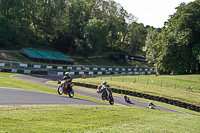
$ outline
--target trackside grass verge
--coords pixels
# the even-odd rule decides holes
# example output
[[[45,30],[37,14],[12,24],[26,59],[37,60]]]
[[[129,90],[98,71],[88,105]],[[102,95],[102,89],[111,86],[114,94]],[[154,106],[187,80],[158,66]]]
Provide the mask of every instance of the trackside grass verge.
[[[41,92],[44,92],[58,95],[57,88],[53,88],[41,85],[38,84],[25,81],[9,77],[12,75],[16,75],[12,73],[10,73],[0,72],[0,87],[19,88],[17,89],[20,89],[29,90]],[[78,98],[92,101],[104,103],[108,104],[107,103],[107,102],[97,99],[96,99],[89,97],[76,94],[75,93],[74,98]],[[62,96],[66,96],[68,95],[64,95]]]
[[[195,111],[190,110],[176,106],[160,102],[151,100],[155,105],[158,105],[169,108],[179,111],[184,112],[186,113],[200,116],[200,113]],[[150,100],[148,99],[141,98],[132,96],[127,96],[132,99],[133,99],[132,102],[134,103],[135,100],[139,100],[142,101],[149,103]],[[88,90],[96,92],[96,90],[94,89],[84,87],[76,86],[75,87],[82,89]],[[123,99],[124,94],[112,93],[115,95],[123,97],[121,98]]]
[[[188,132],[197,133],[199,132],[200,116],[188,114],[175,113],[157,110],[153,110],[142,108],[131,107],[117,106],[84,106],[78,105],[62,106],[0,106],[0,132],[12,132],[21,133],[25,132],[50,133],[54,132],[58,133],[63,132],[104,132],[108,133],[119,132],[136,132],[147,133],[152,132],[156,133],[165,132],[184,133]],[[56,89],[28,82],[16,79],[10,77],[11,73],[0,73],[0,87],[18,88],[36,91],[52,93],[53,94],[58,94]]]
[[[152,100],[150,101],[153,101],[154,104],[158,105],[172,109],[183,112],[190,114],[196,115],[200,116],[200,113],[199,113],[195,111],[190,110],[176,106],[169,104],[167,104],[165,103]],[[133,104],[135,100],[138,100],[143,101],[149,103],[149,101],[151,100],[142,98],[131,96],[128,97],[134,100],[132,100]],[[94,89],[93,89],[85,87],[78,86],[74,86],[74,88],[84,89],[87,90],[96,92],[98,90]],[[123,100],[123,98],[124,94],[113,93],[113,95],[121,96]],[[50,82],[47,83],[49,84],[55,84],[58,82],[54,81],[50,81]]]
[[[107,81],[108,84],[113,88],[115,88],[125,90],[129,90],[151,95],[163,97],[188,103],[200,106],[200,87],[199,89],[200,83],[200,75],[183,75],[179,76],[177,75],[165,76],[167,75],[157,77],[153,75],[142,75],[138,76],[131,76],[103,77],[95,78],[79,79],[75,79],[72,81],[77,82],[91,84],[97,85],[99,84],[101,85],[103,81]],[[175,81],[178,86],[178,87],[174,89],[173,87],[165,85],[163,84],[171,83]],[[189,87],[190,84],[193,88],[193,92],[186,91],[186,87],[184,89],[184,85]],[[160,86],[156,83],[160,83],[160,81],[164,81],[163,82],[162,86]],[[136,78],[136,82],[134,84],[133,82]],[[147,85],[147,81],[149,81],[148,83]]]
[[[200,113],[199,113],[195,111],[190,110],[176,106],[168,104],[165,103],[152,100],[150,101],[153,101],[154,104],[158,105],[172,109],[183,112],[190,114],[196,115],[200,116]],[[135,100],[138,100],[143,101],[149,103],[149,101],[151,100],[142,98],[131,96],[127,96],[132,99],[133,99],[132,102],[134,103]],[[85,87],[77,86],[73,86],[76,88],[83,89],[96,92],[98,90],[94,89],[93,89]],[[123,99],[124,94],[113,93],[113,95],[121,96],[122,97],[122,101]],[[56,84],[56,82],[54,81],[51,81],[47,83],[51,84]]]
[[[0,132],[35,132],[39,133],[48,132],[50,133],[55,132],[57,133],[62,132],[111,132],[109,133],[118,132],[136,132],[147,133],[151,132],[156,133],[164,132],[183,133],[189,132],[194,133],[199,133],[200,116],[189,115],[156,110],[152,110],[143,108],[139,108],[116,106],[12,106],[10,107],[0,107]]]

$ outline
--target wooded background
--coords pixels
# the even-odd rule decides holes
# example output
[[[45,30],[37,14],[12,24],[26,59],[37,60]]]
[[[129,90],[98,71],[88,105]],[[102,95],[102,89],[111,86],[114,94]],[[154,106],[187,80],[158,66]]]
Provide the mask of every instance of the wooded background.
[[[165,22],[165,26],[160,29],[156,29],[150,26],[145,26],[141,23],[137,23],[137,19],[134,15],[129,13],[119,4],[112,0],[32,0],[0,0],[0,49],[19,49],[24,47],[29,48],[49,48],[57,50],[69,55],[77,55],[87,57],[91,55],[98,55],[105,52],[117,52],[135,55],[141,51],[145,50],[147,59],[150,63],[154,63],[158,73],[169,73],[174,72],[179,74],[190,73],[200,73],[200,0],[193,1],[187,4],[183,3],[178,6],[176,12]]]

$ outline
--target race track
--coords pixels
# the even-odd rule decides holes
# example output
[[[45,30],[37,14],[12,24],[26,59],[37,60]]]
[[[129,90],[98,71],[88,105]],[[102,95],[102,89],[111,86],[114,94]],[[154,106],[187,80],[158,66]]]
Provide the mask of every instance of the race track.
[[[0,95],[0,105],[107,105],[105,104],[99,103],[85,100],[81,99],[71,98],[64,96],[56,95],[45,93],[29,91],[16,89],[0,88],[0,91],[4,93],[4,97],[1,92]],[[40,76],[20,75],[14,75],[11,77],[18,79],[31,82],[50,87],[55,88],[55,92],[58,86],[58,85],[47,84],[44,82],[51,81],[56,81],[62,78],[62,76]],[[146,107],[148,103],[141,101],[133,99],[131,99],[132,103],[133,104],[126,103],[122,97],[120,96],[113,95],[114,97],[115,104],[121,105],[124,106],[128,106],[141,107],[146,108]],[[93,91],[90,91],[77,88],[74,88],[75,94],[75,95],[78,94],[98,99],[101,99],[101,95]],[[155,109],[161,110],[168,111],[172,112],[183,113],[183,112],[178,111],[157,105]],[[15,93],[18,95],[13,96],[13,93]],[[4,100],[7,99],[7,101]]]
[[[0,106],[5,106],[22,105],[107,105],[105,104],[86,100],[74,98],[73,99],[68,97],[56,95],[48,93],[38,92],[26,90],[18,89],[4,88],[0,88]]]

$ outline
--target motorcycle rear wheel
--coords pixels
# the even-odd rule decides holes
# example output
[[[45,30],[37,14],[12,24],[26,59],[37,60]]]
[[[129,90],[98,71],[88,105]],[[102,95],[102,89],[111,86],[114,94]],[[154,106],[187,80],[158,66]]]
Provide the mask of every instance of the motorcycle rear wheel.
[[[60,85],[58,88],[58,94],[61,95],[63,94],[63,89]]]

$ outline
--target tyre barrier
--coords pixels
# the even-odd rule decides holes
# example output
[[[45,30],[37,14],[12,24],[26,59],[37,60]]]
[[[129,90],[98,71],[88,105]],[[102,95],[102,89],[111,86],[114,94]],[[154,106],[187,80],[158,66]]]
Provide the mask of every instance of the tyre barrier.
[[[190,104],[176,100],[171,99],[163,97],[155,96],[149,94],[145,94],[138,92],[126,90],[117,89],[115,88],[111,88],[111,91],[115,93],[124,94],[133,96],[142,98],[147,99],[148,99],[161,102],[173,105],[187,109],[195,111],[200,112],[200,107],[195,105]],[[75,84],[73,85],[84,87],[95,89],[97,89],[98,86],[96,85],[82,83],[76,82],[72,82]]]

